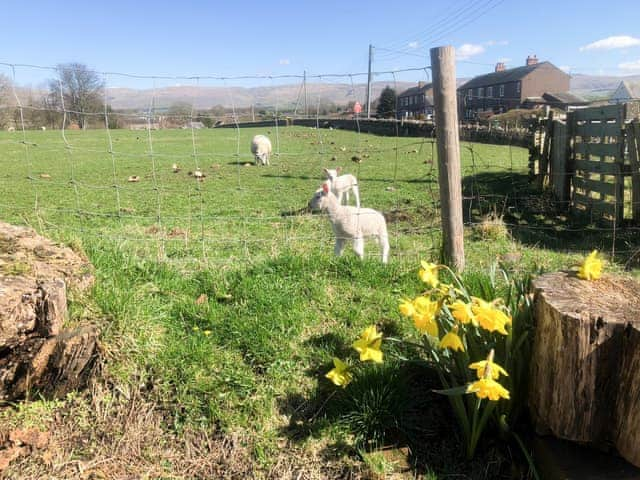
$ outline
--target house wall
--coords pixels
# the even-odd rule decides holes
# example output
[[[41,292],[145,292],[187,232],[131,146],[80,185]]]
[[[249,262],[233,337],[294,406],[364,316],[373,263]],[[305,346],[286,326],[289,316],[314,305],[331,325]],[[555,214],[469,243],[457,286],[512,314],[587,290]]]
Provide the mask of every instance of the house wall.
[[[550,65],[543,65],[530,73],[522,79],[522,85],[520,98],[521,100],[527,97],[537,97],[541,96],[546,92],[551,92],[556,93],[569,91],[570,87],[570,76],[564,72]]]
[[[398,118],[402,118],[408,115],[410,117],[415,117],[419,115],[427,115],[433,113],[433,106],[425,103],[425,97],[433,98],[433,89],[432,88],[420,93],[414,93],[410,95],[398,95],[397,100],[396,109]],[[409,98],[410,97],[417,97],[417,104],[415,101],[411,104],[404,105],[401,99]]]

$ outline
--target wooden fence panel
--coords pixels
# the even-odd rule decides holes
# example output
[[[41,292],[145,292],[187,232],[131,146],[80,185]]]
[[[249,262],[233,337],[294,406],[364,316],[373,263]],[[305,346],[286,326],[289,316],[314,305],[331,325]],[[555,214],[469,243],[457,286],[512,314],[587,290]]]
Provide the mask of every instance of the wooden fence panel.
[[[623,135],[624,105],[611,105],[582,109],[573,112],[572,123],[573,156],[575,165],[573,205],[574,209],[591,214],[594,220],[608,220],[617,223],[621,222],[624,216],[624,139]]]
[[[640,119],[635,119],[634,121],[627,125],[627,140],[629,155],[632,184],[632,217],[635,222],[640,222]]]

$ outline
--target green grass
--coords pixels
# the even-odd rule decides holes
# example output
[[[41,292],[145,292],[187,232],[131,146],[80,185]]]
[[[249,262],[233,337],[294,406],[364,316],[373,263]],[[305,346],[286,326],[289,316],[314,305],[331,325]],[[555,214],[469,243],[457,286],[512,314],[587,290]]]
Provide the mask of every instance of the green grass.
[[[151,143],[146,132],[112,130],[113,154],[105,131],[66,132],[67,145],[59,132],[27,132],[25,144],[20,133],[0,132],[0,183],[4,194],[0,202],[0,219],[32,226],[44,234],[82,248],[95,266],[97,279],[89,304],[77,299],[71,310],[76,318],[95,308],[101,320],[105,367],[102,374],[121,391],[139,391],[156,402],[165,413],[165,428],[179,433],[185,428],[218,429],[223,432],[249,432],[257,461],[269,465],[276,461],[279,439],[289,437],[289,423],[303,410],[313,419],[324,416],[323,404],[332,388],[324,377],[333,356],[346,356],[351,343],[364,327],[377,322],[388,334],[409,331],[396,312],[400,295],[419,290],[416,269],[420,259],[437,260],[440,241],[437,178],[433,145],[429,139],[381,137],[353,132],[291,127],[276,129],[220,129],[196,131],[174,130],[151,132]],[[389,266],[380,265],[376,245],[366,244],[367,259],[362,263],[349,251],[340,259],[333,258],[330,223],[320,215],[298,214],[321,183],[321,170],[339,165],[359,178],[362,204],[390,214],[391,258]],[[518,252],[522,257],[514,268],[525,270],[565,268],[577,262],[577,255],[564,253],[561,245],[543,243],[537,235],[511,228],[509,234],[486,240],[469,229],[466,244],[469,274],[489,268],[502,254]],[[522,179],[526,177],[527,152],[522,148],[463,144],[462,152],[465,187],[506,194],[522,190]],[[243,165],[252,162],[248,144],[255,133],[270,133],[276,152],[268,169]],[[468,220],[474,222],[497,205],[488,200],[476,205],[464,204]],[[302,442],[337,441],[346,434],[338,428],[327,427]],[[510,223],[533,215],[529,209],[521,213],[515,206],[508,211]],[[198,166],[208,175],[202,183],[187,175]],[[577,248],[601,247],[601,237],[577,244]],[[127,183],[129,175],[139,175],[141,182]],[[181,173],[172,173],[173,162],[183,167]],[[364,159],[359,165],[350,161],[354,154]],[[204,293],[206,301],[195,302]]]

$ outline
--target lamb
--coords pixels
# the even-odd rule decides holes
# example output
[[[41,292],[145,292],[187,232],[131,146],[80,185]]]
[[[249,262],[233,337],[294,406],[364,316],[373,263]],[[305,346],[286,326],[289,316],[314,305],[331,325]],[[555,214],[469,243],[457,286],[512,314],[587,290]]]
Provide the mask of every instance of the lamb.
[[[355,176],[351,174],[340,175],[341,167],[337,167],[336,169],[323,169],[325,175],[330,185],[331,191],[337,198],[339,204],[343,204],[342,200],[344,194],[345,200],[345,204],[349,204],[349,190],[353,191],[356,203],[356,207],[360,208],[360,202],[358,182]]]
[[[385,218],[381,213],[373,209],[341,205],[336,197],[330,190],[329,181],[323,183],[322,187],[316,191],[308,204],[311,210],[328,212],[329,217],[336,239],[334,250],[335,255],[340,256],[343,251],[346,240],[352,240],[355,253],[362,259],[364,255],[364,239],[374,237],[381,248],[381,259],[384,264],[388,263],[389,243]]]
[[[251,147],[251,151],[254,155],[256,165],[269,165],[269,158],[271,154],[272,150],[272,146],[269,138],[263,135],[257,135],[253,137]]]

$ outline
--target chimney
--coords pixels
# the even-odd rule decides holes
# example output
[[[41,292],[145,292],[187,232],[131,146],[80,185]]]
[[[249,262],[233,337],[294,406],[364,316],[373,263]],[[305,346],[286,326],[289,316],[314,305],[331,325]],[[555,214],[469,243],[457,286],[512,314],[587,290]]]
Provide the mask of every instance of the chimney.
[[[495,72],[501,72],[505,70],[505,63],[501,62],[497,62],[495,68]]]
[[[526,62],[526,66],[536,65],[538,62],[537,56],[534,54],[533,56],[529,55],[527,58]]]

